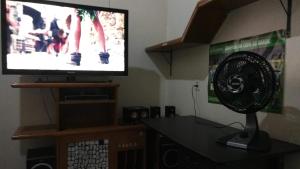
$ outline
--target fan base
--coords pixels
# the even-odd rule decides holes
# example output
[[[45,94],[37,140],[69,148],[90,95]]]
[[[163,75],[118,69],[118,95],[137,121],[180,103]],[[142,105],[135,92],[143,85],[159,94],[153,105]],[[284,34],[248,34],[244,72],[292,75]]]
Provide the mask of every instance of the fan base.
[[[269,136],[268,133],[267,133],[263,131],[259,131],[252,137],[251,138],[251,134],[245,135],[245,133],[243,132],[235,133],[218,139],[217,142],[224,145],[231,147],[243,149],[251,151],[256,151],[265,152],[270,150],[271,148],[271,141]]]

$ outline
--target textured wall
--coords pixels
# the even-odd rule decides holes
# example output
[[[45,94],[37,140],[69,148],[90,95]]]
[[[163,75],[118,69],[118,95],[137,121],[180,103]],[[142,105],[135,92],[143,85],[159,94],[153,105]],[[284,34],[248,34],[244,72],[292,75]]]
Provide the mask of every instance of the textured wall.
[[[168,100],[166,102],[176,106],[179,114],[185,115],[190,114],[194,114],[193,103],[191,92],[192,85],[198,82],[200,89],[197,94],[199,108],[198,115],[208,119],[226,124],[236,121],[245,122],[244,116],[229,110],[221,105],[212,104],[208,103],[207,96],[208,56],[209,45],[203,45],[196,48],[179,50],[175,52],[173,70],[174,74],[173,79],[167,81],[168,87],[167,95]],[[293,37],[287,40],[286,68],[285,79],[284,112],[280,115],[264,113],[258,113],[261,128],[268,130],[272,137],[300,144],[300,127],[299,112],[300,88],[298,71],[300,71],[299,65],[300,23],[299,25],[300,9],[300,1],[294,1],[292,31]],[[212,43],[222,42],[264,33],[284,28],[286,27],[286,19],[285,14],[278,0],[261,0],[259,1],[231,12],[218,32]],[[168,0],[168,26],[167,34],[169,39],[180,37],[185,28],[189,15],[194,8],[195,0],[189,0],[189,2],[184,4],[181,0]],[[286,169],[291,168],[295,169],[300,168],[300,163],[296,160],[300,156],[296,154],[287,158]],[[176,13],[179,5],[181,5],[180,12],[182,14],[175,19]],[[176,27],[173,25],[181,25]]]

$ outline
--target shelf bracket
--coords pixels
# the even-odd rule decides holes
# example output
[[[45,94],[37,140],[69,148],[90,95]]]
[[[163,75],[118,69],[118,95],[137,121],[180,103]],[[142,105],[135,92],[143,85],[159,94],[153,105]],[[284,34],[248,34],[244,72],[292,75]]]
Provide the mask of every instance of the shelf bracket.
[[[292,19],[292,0],[288,0],[288,4],[287,15],[287,36],[290,37],[291,35],[291,31],[292,27],[291,29]]]
[[[292,27],[291,29],[292,19],[292,0],[287,0],[287,6],[286,8],[282,0],[279,0],[287,16],[287,20],[286,31],[287,37],[290,37],[291,35],[291,31]]]
[[[169,65],[169,76],[172,77],[173,73],[173,49],[170,49],[170,51],[165,52],[168,53],[168,57],[164,57],[166,61]]]

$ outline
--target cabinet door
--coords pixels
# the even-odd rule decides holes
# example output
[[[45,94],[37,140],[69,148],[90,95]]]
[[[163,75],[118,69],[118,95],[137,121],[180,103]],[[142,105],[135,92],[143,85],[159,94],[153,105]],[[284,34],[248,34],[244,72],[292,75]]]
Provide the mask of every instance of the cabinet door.
[[[65,136],[58,139],[58,152],[59,150],[58,157],[58,163],[59,169],[87,169],[85,168],[94,169],[115,169],[116,154],[111,146],[113,145],[111,137],[109,134],[101,134],[101,136],[91,135]]]

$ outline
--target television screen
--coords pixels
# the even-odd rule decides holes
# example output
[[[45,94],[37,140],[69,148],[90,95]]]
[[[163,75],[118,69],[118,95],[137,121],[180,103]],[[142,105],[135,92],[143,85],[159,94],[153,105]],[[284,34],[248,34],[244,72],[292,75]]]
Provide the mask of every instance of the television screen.
[[[1,0],[2,8],[2,19],[1,23],[2,27],[2,48],[3,74],[94,74],[117,75],[127,75],[128,45],[128,11],[125,10],[65,3],[46,1],[14,0]]]

